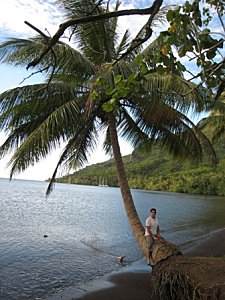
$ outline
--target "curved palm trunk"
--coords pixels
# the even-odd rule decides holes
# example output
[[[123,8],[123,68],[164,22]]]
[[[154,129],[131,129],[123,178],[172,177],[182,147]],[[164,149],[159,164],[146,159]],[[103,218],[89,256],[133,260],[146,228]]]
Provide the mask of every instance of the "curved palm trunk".
[[[119,184],[127,216],[132,230],[136,241],[139,247],[143,253],[147,258],[148,255],[148,250],[146,240],[144,236],[144,229],[136,210],[131,193],[126,174],[119,145],[117,132],[115,118],[112,112],[108,115],[108,120],[110,136],[115,162]],[[169,242],[163,238],[160,238],[157,243],[154,243],[153,253],[152,253],[155,263],[162,261],[171,256],[181,254],[177,246]]]
[[[113,113],[109,113],[109,117],[108,117],[110,137],[114,156],[117,174],[121,192],[125,208],[126,213],[132,230],[136,241],[144,255],[147,256],[147,244],[144,235],[144,229],[136,210],[131,193],[126,174],[119,145],[117,132],[115,118]]]

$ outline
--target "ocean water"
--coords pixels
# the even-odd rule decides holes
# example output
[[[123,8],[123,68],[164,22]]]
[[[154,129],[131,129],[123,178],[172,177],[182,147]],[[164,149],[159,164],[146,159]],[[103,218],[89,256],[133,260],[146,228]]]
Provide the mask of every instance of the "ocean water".
[[[9,300],[43,299],[67,288],[79,285],[117,270],[121,268],[116,259],[116,255],[125,255],[127,264],[131,265],[142,259],[142,255],[135,242],[126,216],[119,188],[57,184],[52,194],[46,199],[45,194],[47,186],[46,182],[15,180],[10,182],[6,179],[0,179],[0,299]],[[179,245],[182,249],[213,232],[225,227],[225,197],[200,196],[183,194],[155,192],[140,190],[131,190],[137,210],[143,225],[151,207],[156,207],[162,235],[170,241]]]

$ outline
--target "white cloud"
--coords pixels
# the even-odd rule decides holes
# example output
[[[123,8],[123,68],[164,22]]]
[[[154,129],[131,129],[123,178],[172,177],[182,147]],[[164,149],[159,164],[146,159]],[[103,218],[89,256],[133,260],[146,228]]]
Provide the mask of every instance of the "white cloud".
[[[1,32],[1,36],[10,36],[8,35],[14,36],[19,34],[21,37],[21,34],[25,36],[34,34],[34,31],[28,26],[24,24],[24,21],[28,21],[41,30],[45,31],[45,27],[52,34],[57,30],[59,25],[62,21],[62,15],[60,11],[57,7],[54,1],[23,0],[9,0],[11,1],[0,0],[1,13],[0,22]]]
[[[125,32],[128,28],[133,37],[137,34],[139,29],[145,24],[147,20],[147,16],[143,15],[144,16],[136,15],[134,16],[123,16],[119,17],[118,21],[119,29],[123,30]],[[120,9],[120,10],[127,9],[131,9],[135,8],[135,5],[131,3],[132,4],[125,5],[121,4]]]
[[[53,0],[7,0],[0,0],[1,13],[0,22],[0,26],[1,30],[0,37],[20,35],[24,36],[31,35],[35,34],[34,30],[25,24],[24,25],[24,21],[27,21],[46,33],[46,29],[52,36],[56,31],[60,24],[64,19],[61,11],[57,1]],[[130,32],[135,35],[139,29],[143,26],[147,19],[147,16],[134,15],[136,16],[125,16],[119,17],[119,23],[124,31],[129,28]],[[135,0],[131,1],[122,1],[119,9],[144,8],[149,6],[149,1]],[[181,4],[182,0],[181,1],[175,0],[167,0],[163,5],[177,4]]]

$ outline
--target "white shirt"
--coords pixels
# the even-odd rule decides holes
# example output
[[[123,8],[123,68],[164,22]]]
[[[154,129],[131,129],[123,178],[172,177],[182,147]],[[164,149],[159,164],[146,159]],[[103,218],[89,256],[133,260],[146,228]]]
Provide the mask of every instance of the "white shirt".
[[[146,224],[146,227],[149,227],[150,227],[150,228],[152,235],[157,235],[158,221],[158,220],[156,217],[155,219],[150,216],[150,217],[147,218],[146,222],[145,226]],[[145,236],[148,236],[149,234],[147,230],[147,228],[145,230]]]

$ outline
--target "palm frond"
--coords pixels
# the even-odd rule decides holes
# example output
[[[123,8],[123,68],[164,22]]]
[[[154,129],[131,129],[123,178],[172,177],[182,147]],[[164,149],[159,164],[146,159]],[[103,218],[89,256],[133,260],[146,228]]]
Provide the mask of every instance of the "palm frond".
[[[35,94],[31,94],[35,86],[25,86],[21,88],[17,88],[4,93],[0,96],[0,107],[2,113],[0,117],[0,128],[5,129],[9,136],[8,138],[1,148],[2,155],[6,154],[20,147],[18,154],[23,153],[27,148],[30,152],[28,162],[29,164],[29,158],[32,163],[42,157],[46,156],[51,147],[57,147],[61,140],[66,140],[73,133],[73,127],[80,121],[80,112],[83,105],[82,95],[74,90],[74,87],[60,84],[51,84],[51,89],[41,89]],[[32,159],[31,155],[34,155],[34,159]],[[43,145],[43,151],[40,149]],[[27,153],[24,157],[28,157]],[[24,148],[20,146],[23,144]]]
[[[206,118],[202,119],[197,125],[200,130],[210,130],[211,138],[211,139],[213,143],[218,142],[225,132],[225,118],[224,114],[219,115],[217,114],[213,115],[211,115]]]
[[[131,36],[129,30],[126,30],[124,34],[121,39],[120,43],[119,44],[116,48],[116,58],[118,57],[127,50],[128,45],[129,47],[130,39]]]
[[[176,155],[187,156],[191,157],[196,151],[196,159],[201,159],[203,148],[208,151],[209,157],[213,164],[217,163],[215,153],[207,137],[198,130],[195,126],[182,112],[183,111],[187,113],[191,107],[199,110],[204,108],[204,90],[202,94],[194,90],[190,93],[190,85],[182,79],[177,77],[171,76],[162,77],[151,75],[146,77],[144,84],[145,91],[140,98],[130,99],[129,103],[123,105],[127,106],[132,117],[129,118],[124,116],[120,124],[124,137],[131,139],[134,145],[138,146],[139,143],[146,144],[149,148],[149,139],[155,143],[161,143],[167,147],[172,154]]]
[[[40,68],[41,72],[52,75],[52,70],[57,75],[59,80],[59,73],[63,79],[73,77],[73,83],[76,80],[82,82],[87,79],[91,77],[96,71],[95,67],[91,61],[81,53],[67,44],[60,42],[54,46],[53,50],[54,54],[54,59],[51,53],[47,54],[43,59],[40,64]],[[11,39],[7,41],[0,45],[0,61],[17,66],[27,66],[29,62],[37,58],[44,45],[46,42],[43,37],[38,36],[30,39]]]
[[[121,113],[121,122],[119,122],[118,127],[119,134],[123,139],[127,141],[131,144],[133,148],[136,148],[140,146],[140,144],[144,144],[148,146],[145,147],[151,148],[152,144],[151,138],[147,135],[139,125],[140,125],[137,119],[135,119],[132,117],[134,110],[132,112],[130,111],[128,112],[125,108]]]
[[[160,9],[154,17],[152,23],[152,27],[155,28],[160,26],[161,27],[167,23],[167,20],[166,15],[168,11],[176,7],[175,5],[168,5],[170,6],[165,6],[160,8]]]
[[[35,121],[44,117],[50,112],[51,112],[72,99],[75,99],[83,95],[82,87],[76,87],[72,85],[60,83],[52,83],[47,89],[44,84],[29,85],[12,89],[0,94],[0,129],[8,131],[14,130],[18,126],[24,123],[29,122]]]
[[[0,61],[4,63],[7,63],[12,64],[16,66],[23,66],[27,65],[30,61],[36,58],[36,56],[42,48],[44,43],[45,43],[45,39],[42,37],[36,37],[38,38],[28,39],[24,39],[12,38],[7,40],[3,43],[0,46]]]
[[[149,43],[149,38],[150,40],[153,30],[153,28],[157,27],[157,25],[161,25],[166,22],[166,14],[170,7],[165,7],[161,9],[160,9],[156,15],[152,18],[152,16],[150,16],[149,20],[145,23],[136,35],[132,40],[127,47],[126,52],[122,53],[119,59],[123,58],[124,59],[132,61],[136,56],[140,54],[143,49],[146,42]]]
[[[200,130],[210,130],[212,143],[217,142],[218,142],[225,132],[225,102],[222,96],[218,101],[213,101],[212,109],[210,115],[205,118],[202,119],[197,125]]]
[[[116,17],[111,19],[111,29],[112,35],[114,32],[114,37],[112,39],[114,42],[113,47],[115,47],[115,43],[116,45],[119,38],[119,36],[117,32],[118,26],[118,18],[116,18]],[[118,11],[121,4],[120,0],[117,0],[115,6],[116,7],[112,10],[114,11]],[[107,11],[110,12],[109,7],[107,7]],[[109,1],[108,4],[109,6]]]
[[[105,140],[104,140],[103,144],[103,148],[106,154],[111,154],[112,152],[112,146],[110,138],[109,127],[106,132]]]
[[[55,131],[59,127],[56,125],[54,132],[50,136],[51,132],[48,128],[48,132],[46,135],[46,127],[48,127],[48,122],[42,122],[44,123],[31,133],[17,150],[14,154],[10,161],[8,166],[11,166],[11,171],[10,175],[11,177],[15,174],[24,171],[29,165],[33,165],[37,162],[44,158],[55,148],[60,145],[63,140],[66,141],[66,137],[67,139],[71,135],[67,134],[63,139],[62,133],[61,136],[59,131]],[[73,162],[74,165],[86,160],[85,153],[82,158],[80,154],[80,158]],[[79,128],[76,130],[80,132]],[[53,117],[55,116],[50,116]]]
[[[18,173],[25,170],[29,165],[33,165],[41,159],[46,157],[52,150],[56,148],[60,145],[62,141],[66,141],[72,134],[74,127],[69,121],[73,121],[76,125],[80,119],[80,114],[77,113],[77,107],[73,101],[72,101],[65,104],[56,110],[51,114],[37,126],[37,124],[25,124],[32,127],[36,125],[36,128],[32,128],[31,132],[28,136],[28,131],[24,129],[24,125],[22,125],[22,131],[20,126],[6,141],[1,150],[7,149],[8,151],[13,149],[9,147],[15,146],[15,142],[18,148],[18,142],[22,140],[22,143],[16,151],[10,160],[9,165],[12,165],[11,172],[11,177],[14,173]],[[16,137],[15,135],[16,131],[17,133]]]
[[[121,136],[131,143],[135,147],[142,147],[146,151],[150,151],[154,144],[159,144],[163,147],[167,149],[174,157],[185,158],[192,158],[195,152],[194,158],[197,160],[201,160],[202,154],[202,149],[201,144],[199,140],[192,129],[185,124],[181,119],[177,119],[177,113],[172,111],[168,114],[168,107],[164,107],[164,112],[155,110],[154,115],[146,116],[137,112],[135,120],[127,114],[123,119],[123,121],[120,125]],[[171,117],[168,120],[168,115]]]
[[[143,85],[146,92],[144,95],[144,98],[149,97],[153,103],[155,101],[160,101],[159,99],[165,103],[184,113],[188,113],[191,111],[198,113],[204,111],[208,109],[210,104],[210,98],[206,90],[194,84],[189,82],[182,78],[174,75],[170,75],[160,76],[156,74],[148,74],[145,81],[143,81]]]
[[[80,24],[72,28],[73,37],[79,48],[84,54],[87,57],[96,65],[99,65],[106,62],[110,62],[115,55],[115,45],[117,38],[116,27],[116,23],[115,18],[84,24]],[[83,0],[79,1],[64,1],[64,6],[66,10],[68,18],[75,18],[94,14],[97,15],[106,12],[108,8],[100,1],[92,1]],[[118,9],[118,5],[116,5],[115,9]]]
[[[57,164],[50,181],[45,195],[49,195],[53,189],[55,180],[57,173],[58,169],[63,165],[68,170],[72,169],[75,170],[78,168],[83,166],[88,160],[88,154],[94,150],[96,146],[96,142],[97,132],[94,123],[94,119],[93,117],[86,121],[81,125],[79,127],[76,131],[71,139],[69,140],[62,153]]]

